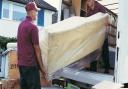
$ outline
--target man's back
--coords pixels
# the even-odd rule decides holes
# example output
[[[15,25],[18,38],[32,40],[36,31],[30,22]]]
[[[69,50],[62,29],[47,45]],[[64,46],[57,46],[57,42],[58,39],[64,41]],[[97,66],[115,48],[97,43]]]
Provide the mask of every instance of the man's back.
[[[18,62],[19,66],[35,66],[37,65],[36,60],[36,56],[34,50],[33,44],[37,44],[39,43],[38,40],[38,31],[37,27],[33,24],[31,18],[27,16],[26,19],[27,20],[25,20],[19,25],[17,38],[18,46]]]

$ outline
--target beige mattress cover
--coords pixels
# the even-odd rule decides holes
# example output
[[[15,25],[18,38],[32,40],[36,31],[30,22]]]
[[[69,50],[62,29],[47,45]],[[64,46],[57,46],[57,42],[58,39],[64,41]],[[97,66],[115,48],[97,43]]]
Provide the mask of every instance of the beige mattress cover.
[[[43,61],[47,70],[48,74],[48,76],[51,76],[58,70],[65,67],[70,64],[76,61],[77,61],[85,56],[99,48],[101,48],[104,40],[105,34],[105,26],[104,24],[106,17],[109,15],[105,14],[99,13],[87,18],[81,17],[72,17],[65,20],[61,21],[57,23],[44,28],[44,29],[39,32],[40,45],[43,59]]]

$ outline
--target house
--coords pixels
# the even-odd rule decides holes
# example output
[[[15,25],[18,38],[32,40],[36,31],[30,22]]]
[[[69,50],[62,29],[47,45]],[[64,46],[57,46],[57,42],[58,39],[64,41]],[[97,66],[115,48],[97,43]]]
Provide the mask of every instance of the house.
[[[42,0],[0,0],[0,34],[1,36],[10,37],[16,37],[17,31],[18,26],[21,21],[26,17],[26,12],[24,6],[25,8],[26,3],[28,3],[30,1],[34,1],[38,4],[37,5],[41,10],[38,12],[37,19],[35,22],[36,26],[37,24],[39,28],[52,24],[53,21],[52,20],[53,17],[51,16],[57,11],[54,7]]]

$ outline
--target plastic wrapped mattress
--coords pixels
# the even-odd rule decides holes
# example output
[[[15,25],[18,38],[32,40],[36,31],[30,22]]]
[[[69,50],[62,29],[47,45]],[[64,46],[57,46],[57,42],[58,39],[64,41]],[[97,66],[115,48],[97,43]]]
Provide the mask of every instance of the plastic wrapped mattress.
[[[43,59],[46,69],[47,67],[48,76],[52,76],[56,71],[84,57],[90,53],[102,47],[105,36],[105,26],[104,24],[108,15],[106,14],[99,13],[87,18],[81,17],[72,17],[65,20],[61,21],[57,23],[44,28],[44,29],[39,32],[40,45]]]

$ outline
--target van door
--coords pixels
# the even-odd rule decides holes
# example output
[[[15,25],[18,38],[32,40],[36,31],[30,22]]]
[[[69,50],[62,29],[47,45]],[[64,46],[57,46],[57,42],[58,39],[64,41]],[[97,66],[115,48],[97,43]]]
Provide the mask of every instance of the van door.
[[[116,67],[115,72],[115,78],[116,82],[123,83],[128,83],[128,10],[127,12],[128,8],[128,0],[119,0],[119,9],[118,13],[119,11],[118,18],[118,22],[117,31],[118,29],[117,34],[118,32],[117,41],[117,51],[116,64],[115,69]]]

